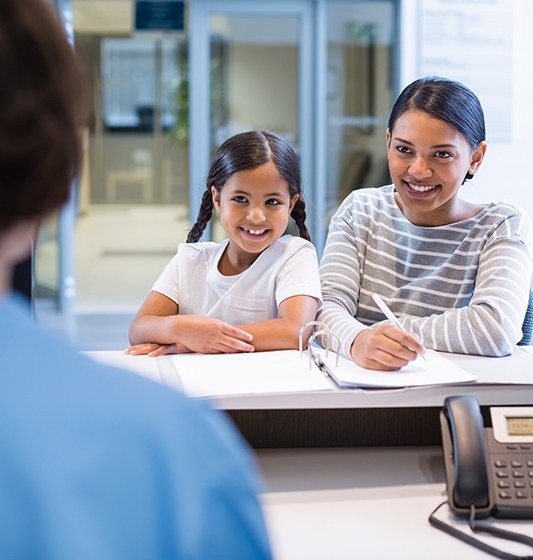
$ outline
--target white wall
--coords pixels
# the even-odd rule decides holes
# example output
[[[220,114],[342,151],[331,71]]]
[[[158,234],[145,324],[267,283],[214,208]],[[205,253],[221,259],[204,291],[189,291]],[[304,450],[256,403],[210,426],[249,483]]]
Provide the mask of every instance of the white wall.
[[[514,8],[513,78],[513,92],[512,99],[513,121],[511,142],[489,145],[486,160],[476,180],[477,189],[483,189],[489,200],[504,199],[522,206],[533,219],[533,180],[529,166],[533,161],[532,144],[533,124],[533,62],[531,55],[533,48],[532,24],[533,20],[533,2],[529,0],[507,0]]]
[[[533,180],[529,166],[533,159],[533,59],[531,55],[533,48],[533,2],[529,0],[497,0],[507,4],[512,17],[513,34],[510,65],[512,69],[512,89],[511,98],[512,132],[509,140],[502,142],[490,142],[485,160],[474,180],[464,186],[463,196],[474,201],[484,202],[506,200],[524,208],[533,220]],[[401,85],[403,87],[419,76],[417,64],[419,60],[418,46],[420,29],[419,22],[421,5],[424,0],[403,0],[402,5]],[[466,48],[463,56],[468,57],[469,52]],[[479,10],[483,9],[483,0],[479,5]],[[509,110],[507,103],[503,111]],[[490,140],[490,129],[487,135]]]

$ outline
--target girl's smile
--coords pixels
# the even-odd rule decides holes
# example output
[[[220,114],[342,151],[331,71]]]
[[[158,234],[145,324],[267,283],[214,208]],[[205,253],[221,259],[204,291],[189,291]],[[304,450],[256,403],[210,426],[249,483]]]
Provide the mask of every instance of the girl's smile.
[[[264,236],[267,231],[266,229],[256,229],[248,228],[242,227],[244,228],[241,228],[244,233],[245,234],[249,235],[253,238],[254,237],[259,238],[260,236]]]

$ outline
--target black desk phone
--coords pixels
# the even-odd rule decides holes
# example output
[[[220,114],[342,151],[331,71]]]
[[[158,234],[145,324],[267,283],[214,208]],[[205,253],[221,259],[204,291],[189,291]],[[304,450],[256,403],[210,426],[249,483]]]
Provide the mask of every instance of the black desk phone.
[[[440,418],[449,508],[455,515],[470,516],[471,505],[475,506],[476,518],[492,516],[503,518],[533,518],[533,406],[490,407],[490,425],[485,425],[478,401],[472,396],[452,396],[445,399]]]

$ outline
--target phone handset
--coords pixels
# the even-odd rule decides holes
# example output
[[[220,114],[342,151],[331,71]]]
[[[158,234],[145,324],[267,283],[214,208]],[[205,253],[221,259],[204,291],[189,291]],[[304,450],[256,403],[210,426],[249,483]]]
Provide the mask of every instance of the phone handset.
[[[533,556],[520,556],[509,553],[491,545],[487,541],[476,538],[476,533],[487,533],[495,537],[525,544],[533,548],[533,538],[528,535],[517,533],[480,520],[491,515],[496,517],[533,519],[533,495],[529,496],[527,489],[533,486],[533,476],[528,469],[533,460],[530,442],[533,443],[533,407],[491,407],[492,427],[485,427],[478,402],[473,396],[461,396],[446,397],[440,418],[448,500],[440,504],[428,517],[431,525],[465,542],[499,558],[525,559]],[[446,502],[454,515],[469,517],[470,533],[446,521],[437,513]]]
[[[487,462],[487,454],[483,421],[477,400],[471,396],[454,396],[445,398],[441,420],[449,504],[454,513],[460,515],[469,515],[471,506],[484,510],[490,510],[489,481]]]

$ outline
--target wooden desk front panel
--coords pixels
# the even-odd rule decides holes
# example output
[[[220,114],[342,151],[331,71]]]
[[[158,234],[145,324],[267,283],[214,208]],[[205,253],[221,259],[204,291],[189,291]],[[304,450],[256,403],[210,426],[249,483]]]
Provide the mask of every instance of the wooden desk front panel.
[[[438,407],[418,407],[414,408],[350,408],[334,409],[232,410],[226,411],[244,437],[253,448],[350,447],[431,446],[440,445],[441,441]]]

